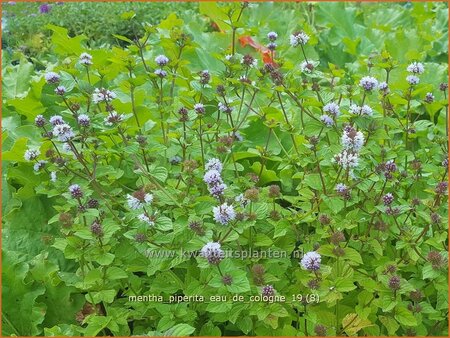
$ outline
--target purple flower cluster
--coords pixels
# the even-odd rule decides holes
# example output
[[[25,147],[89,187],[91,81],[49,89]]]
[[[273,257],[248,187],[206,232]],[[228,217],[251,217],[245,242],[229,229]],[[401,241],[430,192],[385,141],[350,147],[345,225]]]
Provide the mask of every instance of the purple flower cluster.
[[[382,197],[385,206],[389,206],[393,203],[394,199],[394,195],[393,197],[392,193],[388,193],[384,195],[383,198]]]
[[[430,92],[428,92],[425,97],[424,101],[429,104],[433,103],[435,99],[434,95]]]
[[[348,125],[344,127],[343,134],[341,137],[341,142],[343,149],[340,153],[334,156],[334,161],[340,165],[345,170],[349,169],[351,170],[359,165],[359,153],[362,148],[364,144],[364,135],[351,126]]]
[[[79,199],[83,197],[83,192],[81,188],[78,184],[74,184],[69,187],[69,191],[72,197],[76,199]]]
[[[435,189],[436,194],[441,195],[445,195],[448,191],[448,182],[444,181],[438,183]]]
[[[48,84],[55,84],[59,83],[60,79],[60,75],[54,72],[49,72],[44,75],[45,79]]]
[[[366,76],[362,78],[359,83],[362,88],[366,91],[371,91],[377,87],[378,86],[378,82],[374,77],[368,76]]]
[[[208,260],[209,263],[215,265],[219,264],[222,259],[223,259],[225,255],[221,247],[220,243],[216,242],[210,242],[203,246],[201,250],[200,255]]]
[[[201,103],[196,103],[193,108],[194,108],[194,109],[198,115],[203,115],[205,113],[205,109],[203,104]]]
[[[98,237],[102,237],[104,235],[103,228],[100,222],[94,221],[91,225],[90,229],[93,234]]]
[[[301,31],[290,35],[290,44],[292,47],[296,47],[299,45],[304,45],[308,42],[310,38],[305,32]]]
[[[274,51],[277,47],[276,41],[275,43],[274,41],[272,42],[272,41],[267,44],[267,48],[272,51]]]
[[[372,108],[367,105],[359,106],[355,104],[352,104],[349,109],[349,112],[354,115],[363,116],[371,116],[373,115],[373,111]]]
[[[233,221],[236,217],[236,213],[232,205],[228,205],[227,203],[223,203],[222,205],[215,207],[213,207],[214,220],[219,223],[223,225],[227,225],[230,221]]]
[[[344,169],[351,169],[356,168],[359,164],[359,155],[353,151],[343,150],[338,154],[334,156],[334,161]]]
[[[124,116],[123,114],[119,114],[115,111],[110,111],[112,112],[109,112],[108,116],[104,118],[104,124],[107,126],[112,126],[121,122],[124,120]]]
[[[270,297],[275,295],[275,290],[273,286],[271,285],[265,285],[267,286],[263,286],[261,293],[262,293],[262,296]]]
[[[341,143],[344,149],[348,150],[352,150],[356,152],[359,152],[362,148],[364,144],[365,141],[364,136],[361,132],[350,126],[348,126],[344,128],[343,133],[341,139]]]
[[[154,220],[155,218],[154,216],[150,216],[145,212],[139,215],[138,214],[138,219],[143,222],[149,225],[150,226],[154,226],[155,224]]]
[[[83,127],[88,127],[90,124],[90,119],[88,115],[84,114],[80,114],[77,118],[78,124]]]
[[[43,4],[39,6],[39,13],[42,14],[48,14],[51,10],[51,6],[48,4]]]
[[[33,167],[34,171],[37,172],[43,169],[45,166],[47,162],[48,161],[42,160],[40,160],[36,162]]]
[[[382,92],[384,93],[382,94],[388,94],[389,92],[389,87],[387,83],[388,82],[381,82],[380,84],[379,82],[378,89]]]
[[[407,71],[413,75],[407,75],[406,80],[410,86],[413,86],[419,84],[420,80],[418,76],[417,75],[423,74],[424,70],[424,67],[422,63],[418,62],[413,62],[407,67]]]
[[[97,104],[103,102],[109,103],[110,102],[114,99],[116,98],[116,94],[113,92],[104,88],[98,89],[100,88],[96,88],[94,91],[92,98],[93,102],[93,103]]]
[[[275,32],[272,31],[267,34],[267,38],[272,42],[277,40],[278,36],[279,35]]]
[[[414,62],[409,65],[408,64],[407,71],[410,73],[415,74],[419,74],[419,75],[423,73],[424,71],[424,67],[422,63],[418,62]]]
[[[53,135],[58,137],[59,141],[66,142],[72,139],[75,135],[71,127],[71,126],[66,123],[61,123],[63,124],[58,124],[54,126],[53,131]]]
[[[88,66],[93,64],[92,59],[92,55],[89,54],[85,52],[81,54],[79,58],[79,62],[83,65]]]
[[[248,54],[244,55],[241,61],[241,65],[242,64],[247,67],[252,68],[256,68],[257,66],[257,60],[252,56]]]
[[[233,109],[227,104],[225,104],[221,102],[219,102],[218,105],[219,112],[220,111],[228,114],[232,112]]]
[[[40,151],[36,149],[28,149],[25,151],[24,158],[25,160],[30,161],[36,160],[39,155],[40,155]]]
[[[127,202],[130,209],[136,210],[142,208],[146,205],[151,204],[153,200],[153,195],[145,192],[144,190],[138,190],[131,195],[127,194]]]
[[[54,115],[49,120],[53,127],[53,130],[51,135],[58,137],[59,141],[66,142],[72,139],[75,135],[70,125],[65,122],[62,117],[58,115]],[[40,126],[41,124],[45,123],[45,119],[43,117],[39,116],[37,116],[35,121],[36,125]]]
[[[42,116],[44,115],[37,115],[35,119],[35,121],[34,121],[36,126],[41,128],[45,125],[46,121],[46,119]]]
[[[397,171],[397,166],[394,161],[395,160],[388,160],[387,162],[381,165],[381,169],[384,173],[384,175],[387,179],[391,179],[393,178],[393,174]]]
[[[338,104],[334,102],[330,102],[323,107],[323,111],[326,113],[335,117],[338,117],[340,114],[340,108]]]
[[[219,159],[211,158],[205,165],[205,170],[207,170],[203,178],[204,182],[208,185],[208,189],[212,196],[219,198],[223,195],[224,191],[227,187],[223,182],[221,175],[222,170],[223,166]]]
[[[167,76],[167,72],[165,70],[161,69],[156,69],[154,72],[154,74],[160,77],[161,78],[165,78]]]
[[[335,124],[335,120],[340,114],[339,105],[334,102],[330,102],[323,107],[323,111],[324,113],[325,114],[321,115],[320,120],[326,125],[324,126],[330,127],[334,125]]]
[[[54,90],[55,94],[59,95],[60,96],[64,96],[67,91],[66,87],[61,85],[59,86]]]
[[[399,276],[394,275],[389,278],[388,283],[389,288],[395,291],[399,289],[400,289],[401,280]]]
[[[406,81],[412,86],[419,84],[420,80],[417,76],[413,75],[409,75],[406,77]]]
[[[250,200],[246,198],[245,198],[244,194],[239,194],[239,195],[235,197],[235,201],[239,203],[242,208],[244,208],[249,204]]]
[[[387,206],[385,211],[387,215],[396,216],[400,213],[400,209],[397,207]]]
[[[315,68],[318,63],[317,62],[309,61],[304,61],[300,64],[300,68],[303,73],[311,74]]]
[[[333,118],[326,114],[322,114],[320,118],[321,122],[323,122],[325,126],[330,127],[334,125],[334,121]]]
[[[204,85],[208,84],[211,78],[211,76],[208,70],[204,70],[199,73],[200,77],[200,78],[199,82]]]
[[[311,252],[306,253],[301,260],[300,265],[305,269],[311,271],[316,271],[320,269],[321,261],[321,255],[315,251],[311,251]]]
[[[162,67],[168,64],[169,62],[169,58],[164,55],[157,55],[159,56],[155,57],[155,62],[161,67]]]
[[[343,183],[338,183],[335,188],[336,193],[345,199],[347,200],[350,199],[350,189]]]

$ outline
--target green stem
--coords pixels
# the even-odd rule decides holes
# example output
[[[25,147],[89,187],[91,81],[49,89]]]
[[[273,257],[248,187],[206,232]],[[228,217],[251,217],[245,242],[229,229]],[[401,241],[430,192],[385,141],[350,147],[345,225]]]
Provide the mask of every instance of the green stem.
[[[202,160],[202,168],[204,168],[205,164],[205,157],[204,153],[203,138],[202,122],[202,118],[200,115],[199,120],[199,136],[201,152]]]
[[[293,128],[289,121],[288,117],[281,99],[280,93],[278,91],[277,93],[278,98],[284,117],[286,122],[290,130],[289,133],[291,137],[293,144],[293,145],[298,156],[300,157],[300,156],[297,144],[294,136],[291,131],[292,131]]]

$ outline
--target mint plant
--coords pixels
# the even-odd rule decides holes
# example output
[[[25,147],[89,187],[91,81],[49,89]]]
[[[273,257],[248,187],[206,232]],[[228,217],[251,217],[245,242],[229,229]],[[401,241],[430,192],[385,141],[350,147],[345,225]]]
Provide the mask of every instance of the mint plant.
[[[4,65],[3,116],[4,203],[3,300],[4,334],[9,335],[65,335],[274,336],[339,336],[366,335],[377,336],[446,335],[448,272],[448,99],[446,51],[439,39],[447,36],[438,25],[447,20],[444,3],[411,4],[412,9],[397,4],[359,7],[340,3],[311,4],[302,15],[283,6],[287,24],[278,23],[277,4],[219,3],[200,3],[201,17],[181,19],[172,14],[156,26],[141,22],[131,14],[124,18],[131,25],[140,25],[142,35],[116,37],[128,45],[91,49],[83,36],[69,37],[65,28],[50,25],[54,54],[38,68],[21,58],[19,66]],[[404,44],[391,45],[378,27],[366,37],[362,28],[388,9],[406,15],[405,26],[418,34],[416,49]],[[333,20],[335,15],[349,20],[345,27]],[[216,31],[207,31],[208,19],[216,24]],[[336,40],[342,41],[345,50],[336,50]],[[357,13],[357,24],[351,24],[352,13]],[[410,34],[397,26],[398,34]]]

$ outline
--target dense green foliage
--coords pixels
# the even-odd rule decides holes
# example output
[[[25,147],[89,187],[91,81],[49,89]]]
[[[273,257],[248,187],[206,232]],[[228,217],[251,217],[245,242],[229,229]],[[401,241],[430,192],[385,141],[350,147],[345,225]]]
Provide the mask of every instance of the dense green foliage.
[[[198,5],[198,15],[169,16],[153,27],[136,12],[119,15],[94,45],[87,36],[98,30],[49,25],[48,50],[40,50],[33,59],[16,50],[3,60],[2,175],[3,335],[94,336],[165,335],[360,336],[447,336],[448,307],[448,230],[447,33],[448,11],[445,3],[371,4],[319,3],[313,4],[252,4],[204,2]],[[220,252],[212,243],[220,243],[220,250],[245,253],[272,251],[286,256],[214,257],[206,248]],[[135,26],[141,33],[136,37],[115,30]],[[163,296],[163,300],[136,301],[132,296]],[[277,45],[274,52],[266,51],[269,31]],[[193,297],[181,302],[170,302],[173,295]],[[270,301],[273,296],[286,296],[286,301]],[[215,301],[210,297],[224,296],[226,301]],[[95,4],[96,12],[109,4]],[[79,22],[89,22],[88,12]],[[262,295],[270,298],[254,301]]]
[[[40,7],[44,4],[39,2],[25,3],[17,2],[12,5],[7,3],[3,5],[3,19],[6,24],[2,36],[3,48],[7,47],[9,51],[20,49],[26,54],[32,56],[39,56],[43,53],[49,52],[51,48],[48,38],[51,34],[51,30],[47,29],[48,24],[67,27],[69,36],[83,35],[87,36],[86,45],[98,47],[104,44],[114,44],[119,41],[112,35],[118,34],[132,38],[143,35],[142,25],[137,22],[147,22],[151,24],[157,24],[171,12],[185,16],[193,13],[198,4],[186,2],[173,3],[143,2],[121,2],[117,3],[111,2],[102,3],[88,2],[71,2],[49,3],[47,12],[40,12]],[[136,25],[122,19],[127,17],[132,11],[136,18]]]

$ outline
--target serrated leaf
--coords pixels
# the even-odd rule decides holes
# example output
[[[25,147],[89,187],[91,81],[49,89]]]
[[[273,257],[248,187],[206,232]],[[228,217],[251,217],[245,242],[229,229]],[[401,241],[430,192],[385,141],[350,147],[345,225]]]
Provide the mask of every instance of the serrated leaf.
[[[412,312],[405,308],[401,306],[399,306],[395,308],[395,314],[394,318],[401,324],[407,326],[413,326],[411,327],[417,326],[417,321]]]
[[[167,330],[164,334],[164,336],[188,336],[192,334],[195,330],[195,328],[190,325],[186,324],[178,324]]]
[[[368,327],[373,326],[373,325],[369,320],[360,318],[356,313],[349,313],[343,318],[342,323],[343,331],[347,333],[349,335],[354,335],[362,329]]]
[[[150,171],[151,176],[158,180],[164,183],[168,176],[168,172],[166,168],[162,167],[158,167],[153,169]]]

